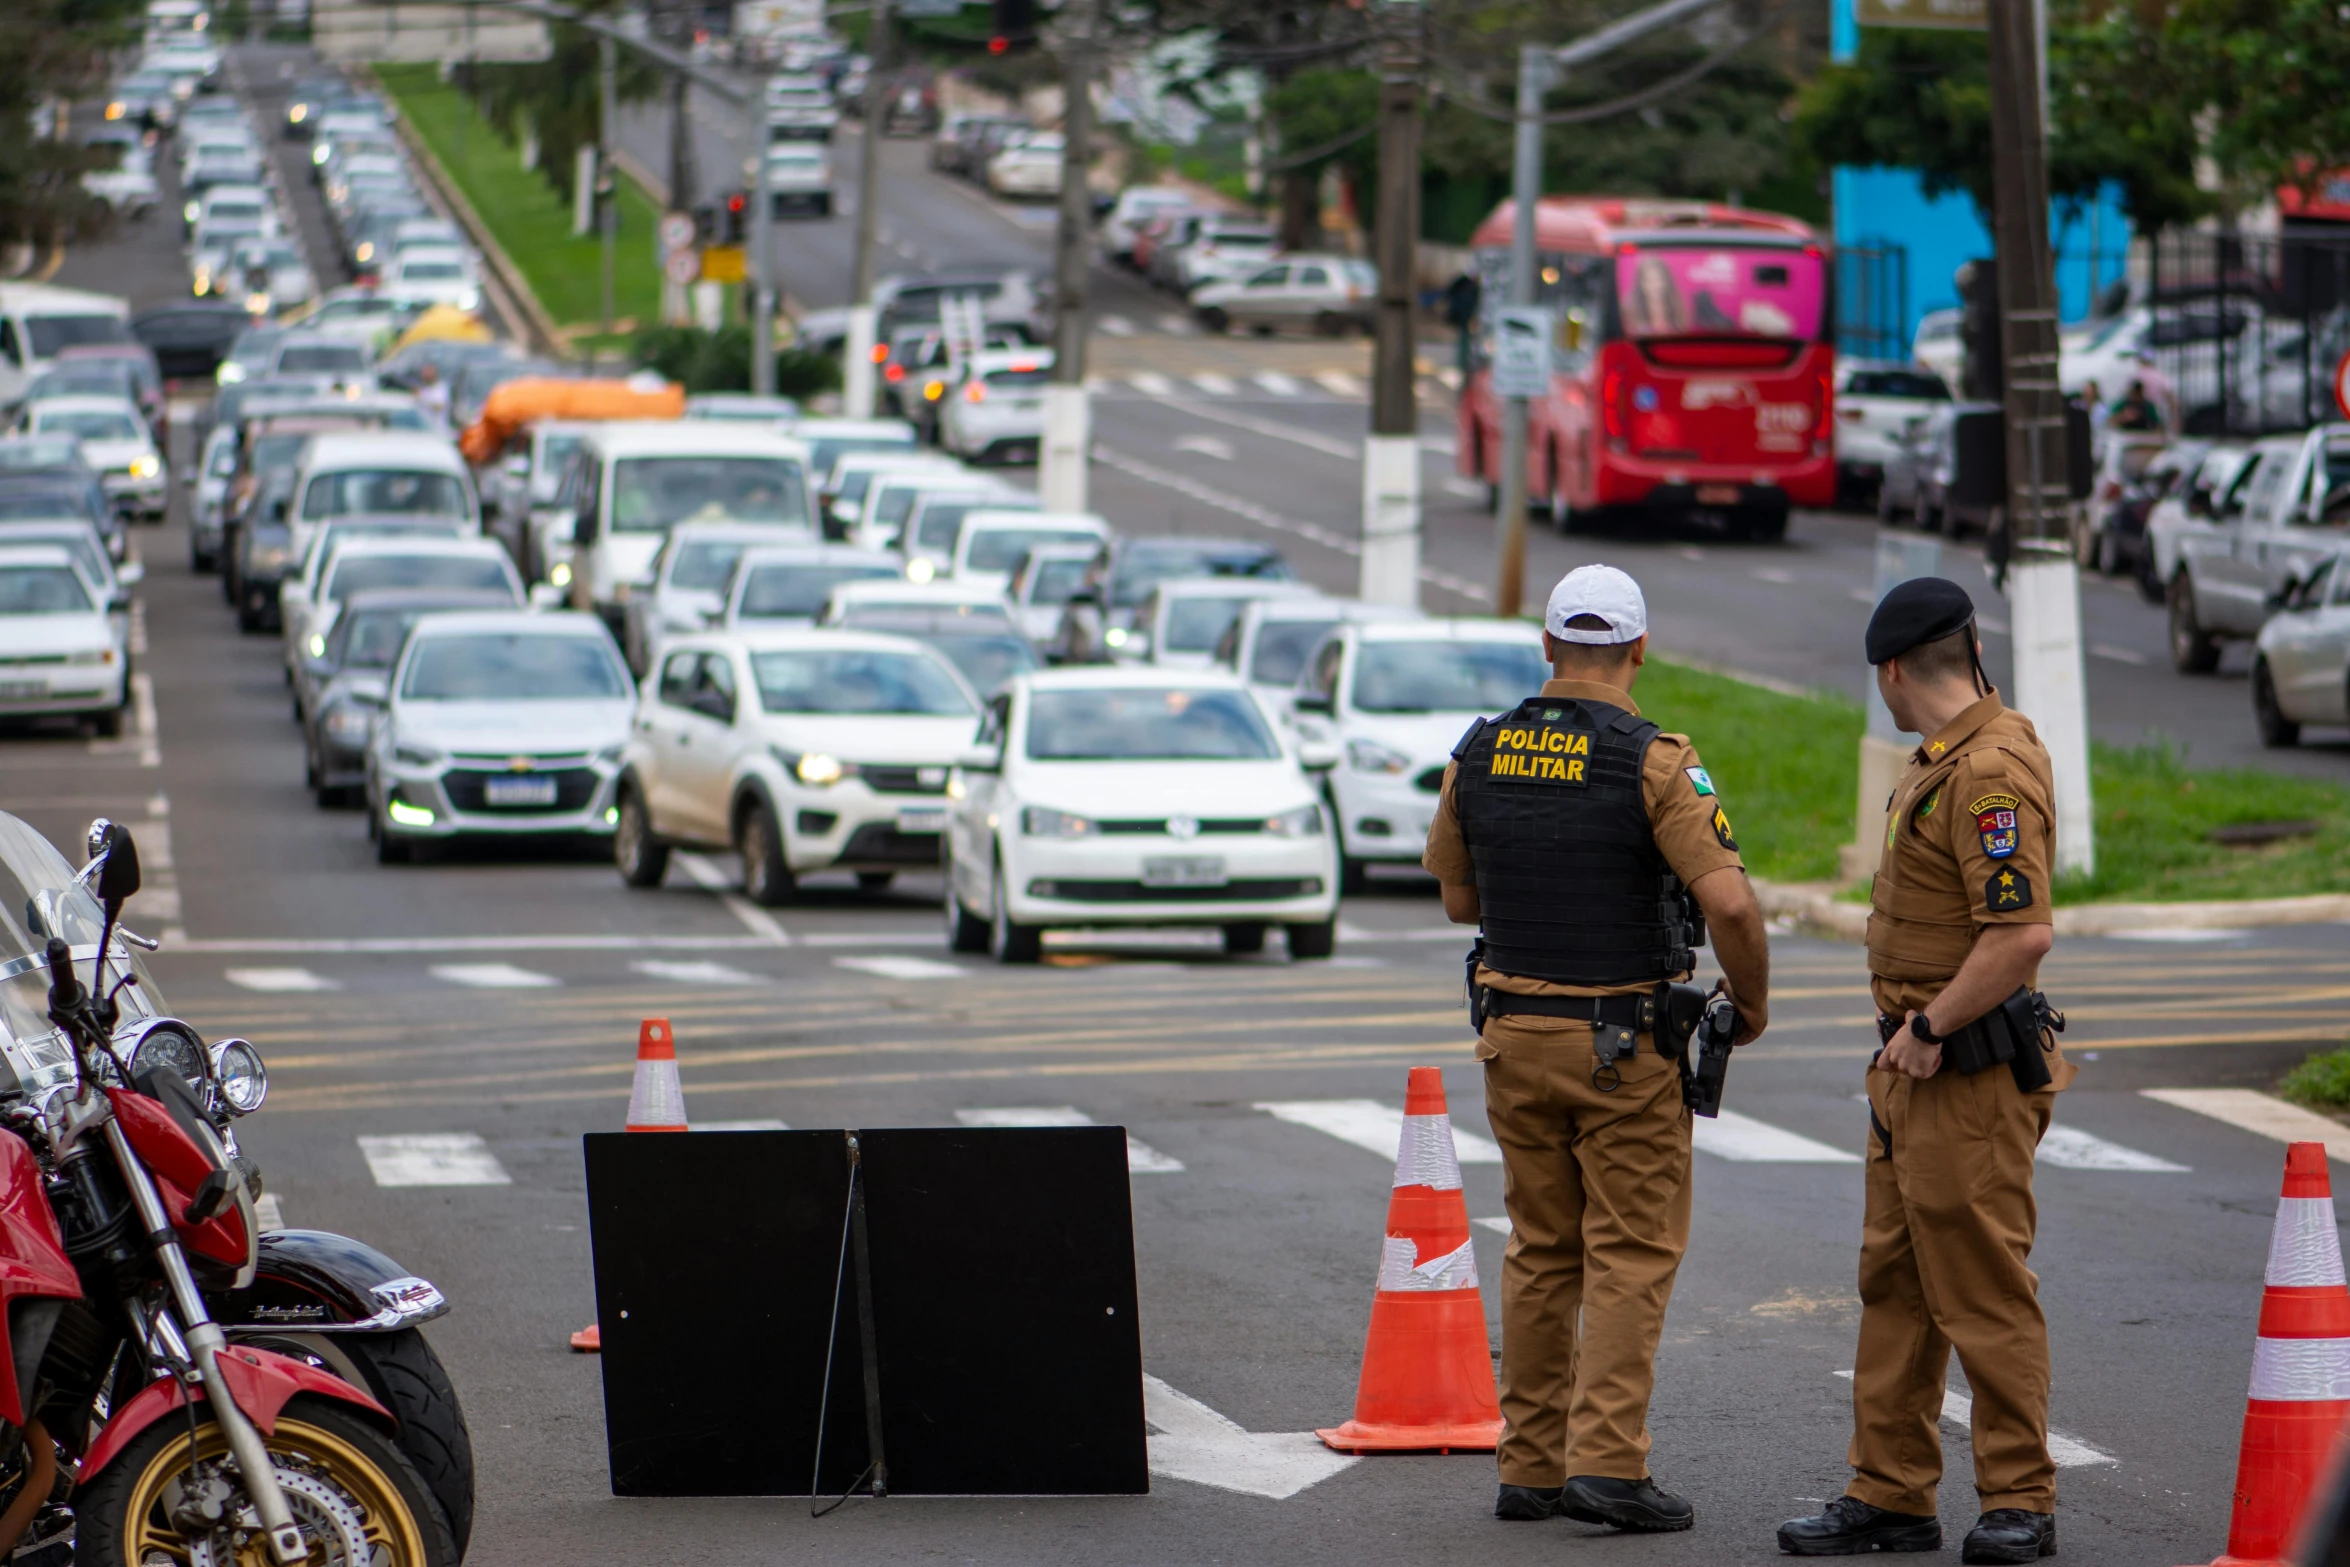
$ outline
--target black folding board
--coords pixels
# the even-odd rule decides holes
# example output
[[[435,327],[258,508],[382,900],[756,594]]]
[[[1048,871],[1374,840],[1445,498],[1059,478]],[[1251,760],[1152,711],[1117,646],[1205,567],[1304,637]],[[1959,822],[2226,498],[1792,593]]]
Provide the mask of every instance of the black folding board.
[[[1133,1238],[1124,1135],[1118,1127],[860,1130],[888,1490],[908,1494],[1116,1494],[1148,1491]],[[840,1130],[591,1135],[584,1138],[612,1484],[617,1495],[808,1495],[823,1402],[822,1494],[845,1490],[869,1462],[856,1270],[839,1271],[850,1162]],[[828,1399],[822,1397],[837,1278],[841,1282]]]

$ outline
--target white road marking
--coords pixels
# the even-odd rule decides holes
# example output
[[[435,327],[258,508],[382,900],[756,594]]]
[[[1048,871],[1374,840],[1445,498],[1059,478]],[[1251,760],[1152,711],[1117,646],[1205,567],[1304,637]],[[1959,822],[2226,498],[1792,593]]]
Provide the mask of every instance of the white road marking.
[[[1192,336],[1199,335],[1200,330],[1197,324],[1189,318],[1179,313],[1170,312],[1161,315],[1158,319],[1158,327],[1161,332],[1177,336]]]
[[[1316,383],[1331,394],[1340,398],[1353,399],[1362,397],[1366,390],[1363,382],[1355,376],[1345,372],[1321,372],[1313,377]]]
[[[1297,396],[1302,390],[1300,383],[1286,374],[1271,369],[1253,373],[1251,380],[1262,389],[1277,396]]]
[[[1072,1106],[1051,1107],[1011,1107],[959,1109],[954,1113],[958,1122],[967,1127],[1036,1127],[1089,1126],[1098,1124],[1088,1115]],[[1182,1173],[1186,1168],[1180,1161],[1158,1151],[1129,1134],[1127,1138],[1129,1174],[1154,1173]]]
[[[473,988],[498,989],[551,988],[561,983],[554,977],[506,963],[433,965],[429,970],[433,977],[445,983]]]
[[[339,983],[305,968],[290,967],[229,968],[224,976],[230,983],[244,989],[262,992],[321,992],[341,989]]]
[[[2079,1439],[2051,1430],[2048,1434],[2049,1456],[2058,1468],[2119,1464],[2119,1459]],[[1971,1430],[1972,1397],[1946,1388],[1941,1413],[1942,1421],[1963,1432]],[[1852,1381],[1855,1372],[1847,1369],[1836,1372],[1837,1377]]]
[[[2230,928],[2210,928],[2206,929],[2163,929],[2111,932],[2107,938],[2154,944],[2200,944],[2224,942],[2248,939],[2250,930]]]
[[[1368,1098],[1318,1101],[1258,1102],[1252,1107],[1284,1121],[1314,1129],[1393,1161],[1401,1146],[1403,1110]],[[1453,1133],[1456,1155],[1461,1164],[1501,1164],[1502,1152],[1488,1137],[1454,1126]]]
[[[1478,1218],[1472,1221],[1474,1225],[1506,1237],[1512,1233],[1512,1225],[1507,1215]]]
[[[278,1193],[263,1193],[254,1203],[255,1216],[258,1227],[263,1233],[287,1229]]]
[[[833,966],[893,979],[915,981],[962,978],[969,971],[952,963],[910,956],[836,957]]]
[[[2053,1124],[2043,1136],[2037,1151],[2037,1161],[2057,1167],[2082,1170],[2187,1173],[2191,1168],[2115,1143],[2071,1127]]]
[[[1793,573],[1783,568],[1769,567],[1758,567],[1751,570],[1749,574],[1755,579],[1781,585],[1792,584],[1794,580]]]
[[[1871,589],[1863,587],[1855,587],[1848,590],[1847,596],[1853,601],[1872,606],[1877,602],[1877,596]]]
[[[688,1130],[694,1132],[736,1132],[781,1131],[790,1129],[788,1123],[778,1118],[749,1119],[689,1122]]]
[[[673,854],[673,861],[699,886],[718,895],[721,902],[749,933],[767,945],[783,946],[792,944],[792,937],[769,912],[735,889],[735,883],[707,856],[691,853]]]
[[[361,1136],[357,1141],[378,1187],[509,1185],[512,1181],[478,1134],[468,1133]]]
[[[1176,391],[1175,384],[1167,377],[1157,372],[1133,372],[1125,378],[1135,390],[1153,397],[1166,397],[1174,395]]]
[[[1480,481],[1453,476],[1449,476],[1442,481],[1442,487],[1447,494],[1474,500],[1483,500],[1487,487]]]
[[[1189,377],[1192,384],[1210,395],[1229,397],[1238,393],[1237,383],[1220,373],[1202,372]]]
[[[1146,1373],[1144,1382],[1150,1470],[1153,1474],[1245,1494],[1284,1500],[1352,1466],[1359,1458],[1330,1451],[1312,1432],[1254,1434],[1197,1400]]]
[[[2008,635],[2010,628],[2007,622],[1999,618],[1980,614],[1977,618],[1978,627],[1982,630],[2001,635]]]
[[[1122,315],[1108,314],[1096,318],[1095,328],[1103,334],[1114,337],[1129,338],[1137,335],[1137,329],[1132,321]]]
[[[1735,1162],[1782,1163],[1860,1163],[1860,1155],[1833,1147],[1730,1110],[1723,1110],[1717,1118],[1693,1117],[1693,1141],[1697,1150]]]
[[[1173,449],[1179,452],[1189,452],[1228,462],[1234,460],[1235,453],[1230,443],[1218,437],[1196,434],[1189,434],[1177,438],[1173,443]]]
[[[2149,662],[2148,656],[2136,650],[2105,643],[2091,643],[2087,651],[2093,656],[2127,665],[2142,666]]]
[[[715,961],[638,960],[629,964],[632,970],[654,978],[690,985],[741,986],[764,983],[760,977]]]
[[[2330,1159],[2350,1161],[2350,1126],[2250,1089],[2213,1088],[2209,1089],[2141,1089],[2142,1096],[2220,1121],[2245,1131],[2282,1142],[2311,1141],[2324,1143]]]

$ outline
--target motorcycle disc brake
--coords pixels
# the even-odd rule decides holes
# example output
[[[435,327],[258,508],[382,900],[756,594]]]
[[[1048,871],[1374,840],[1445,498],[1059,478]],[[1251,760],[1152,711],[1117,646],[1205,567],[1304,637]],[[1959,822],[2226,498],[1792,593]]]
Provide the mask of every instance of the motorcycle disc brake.
[[[276,1477],[296,1523],[317,1567],[368,1567],[373,1559],[365,1539],[365,1519],[359,1507],[339,1488],[321,1476],[277,1466]],[[190,1567],[238,1567],[229,1530],[188,1541]]]

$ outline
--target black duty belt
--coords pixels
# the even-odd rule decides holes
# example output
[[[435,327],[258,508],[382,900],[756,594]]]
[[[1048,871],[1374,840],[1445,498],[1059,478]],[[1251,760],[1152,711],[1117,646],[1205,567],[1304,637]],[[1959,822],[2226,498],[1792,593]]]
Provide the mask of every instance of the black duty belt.
[[[1531,1015],[1562,1018],[1642,1031],[1653,1028],[1654,1002],[1650,993],[1597,997],[1579,997],[1517,994],[1485,985],[1482,1000],[1482,1015],[1487,1018],[1516,1015]]]

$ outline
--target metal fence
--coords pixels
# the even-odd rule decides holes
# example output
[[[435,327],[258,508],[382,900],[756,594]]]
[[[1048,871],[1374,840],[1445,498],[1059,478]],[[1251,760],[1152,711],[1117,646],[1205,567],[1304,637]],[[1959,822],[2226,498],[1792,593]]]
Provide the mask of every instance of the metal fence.
[[[1888,239],[1863,239],[1837,250],[1836,301],[1836,341],[1839,354],[1850,357],[1906,361],[1910,358],[1907,247]]]
[[[2184,434],[2249,436],[2300,429],[2341,416],[2332,391],[2337,367],[2350,346],[2350,231],[2289,225],[2284,232],[2170,231],[2153,244],[2147,294],[2136,309],[2106,325],[2109,344],[2087,344],[2088,356],[2112,357],[2134,337],[2168,384]]]

